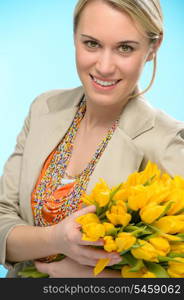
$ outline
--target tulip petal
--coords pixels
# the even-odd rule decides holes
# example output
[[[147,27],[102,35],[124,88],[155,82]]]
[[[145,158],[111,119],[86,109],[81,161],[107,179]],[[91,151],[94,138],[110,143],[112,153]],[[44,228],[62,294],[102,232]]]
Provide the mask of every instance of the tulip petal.
[[[94,269],[94,274],[95,276],[102,272],[106,266],[107,266],[110,261],[110,259],[108,258],[104,258],[106,259],[99,259]]]

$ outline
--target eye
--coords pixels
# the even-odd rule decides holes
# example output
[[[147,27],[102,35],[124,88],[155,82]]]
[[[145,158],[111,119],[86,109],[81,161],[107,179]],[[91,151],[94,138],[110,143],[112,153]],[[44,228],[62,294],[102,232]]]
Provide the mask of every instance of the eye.
[[[126,44],[123,44],[118,47],[120,48],[118,48],[120,53],[129,53],[133,51],[134,49],[134,48]]]
[[[84,44],[89,48],[94,49],[99,47],[97,46],[99,46],[97,42],[92,40],[86,40],[88,41],[84,41]]]

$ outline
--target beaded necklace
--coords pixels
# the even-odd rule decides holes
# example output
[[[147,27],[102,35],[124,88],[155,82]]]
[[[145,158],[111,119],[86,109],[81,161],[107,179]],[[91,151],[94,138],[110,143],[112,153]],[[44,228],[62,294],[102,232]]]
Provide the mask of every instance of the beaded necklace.
[[[81,205],[81,198],[87,187],[91,175],[102,154],[113,134],[118,124],[118,120],[115,121],[105,137],[98,146],[97,149],[88,165],[75,179],[74,183],[70,183],[69,189],[66,195],[61,198],[57,198],[57,191],[66,185],[62,183],[68,163],[72,153],[74,140],[81,121],[84,116],[86,109],[86,104],[85,100],[82,100],[79,106],[79,108],[70,127],[60,143],[57,147],[48,167],[42,177],[40,182],[36,184],[35,188],[32,194],[32,208],[36,227],[37,226],[49,226],[57,223],[78,209]]]

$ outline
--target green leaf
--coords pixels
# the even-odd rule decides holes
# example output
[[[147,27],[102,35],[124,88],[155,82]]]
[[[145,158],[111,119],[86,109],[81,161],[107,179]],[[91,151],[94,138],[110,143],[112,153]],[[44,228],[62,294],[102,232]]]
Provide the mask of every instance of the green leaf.
[[[169,252],[169,257],[173,258],[178,257],[180,257],[184,258],[184,253],[177,253],[171,252],[170,254]]]
[[[144,264],[142,260],[137,260],[136,264],[128,271],[132,272],[136,272],[141,270],[144,266]]]
[[[121,270],[122,266],[123,265],[112,265],[114,266],[110,266],[106,267],[106,269],[119,270]]]
[[[173,261],[177,261],[171,256],[158,256],[159,262],[164,262]]]
[[[58,254],[56,258],[50,262],[54,262],[59,261],[65,258],[66,256],[63,254]]]
[[[177,234],[176,236],[181,238],[183,242],[184,240],[184,234],[182,233]],[[179,243],[181,241],[180,239]],[[177,242],[176,240],[175,242]]]
[[[153,232],[148,228],[148,226],[144,224],[143,226],[139,226],[131,225],[132,224],[128,225],[125,229],[125,231],[130,232],[136,236],[140,236],[150,234]]]
[[[151,184],[156,175],[154,175],[150,177],[143,185],[143,186],[147,186]]]
[[[171,206],[174,202],[175,201],[169,201],[164,210],[161,214],[154,222],[160,219],[161,218],[167,213]]]
[[[110,201],[108,202],[111,202],[112,201],[114,196],[120,188],[122,185],[122,183],[120,183],[117,187],[117,188],[113,190],[110,194]]]
[[[169,278],[169,276],[166,270],[159,264],[151,262],[146,262],[148,261],[144,262],[145,265],[149,271],[155,274],[157,278]]]
[[[152,225],[148,224],[147,225],[153,232],[162,233],[162,231],[158,228]]]
[[[134,249],[144,246],[137,243],[135,243],[131,248],[132,249]]]
[[[184,210],[184,208],[183,208],[176,213],[174,214],[177,215],[183,214]]]
[[[22,270],[18,272],[18,275],[24,278],[46,278],[50,276],[46,273],[42,273],[38,271],[34,265],[30,265],[32,266],[28,266],[23,269]],[[58,254],[56,258],[50,262],[56,262],[61,260],[66,257],[64,254]]]
[[[160,234],[158,233],[154,233],[150,235],[146,235],[148,236],[144,237],[144,241],[145,239],[146,241],[150,239],[151,238],[156,237]]]
[[[32,266],[31,267],[27,267],[23,269],[24,270],[18,272],[18,275],[24,278],[48,278],[49,276],[48,274],[39,272],[40,271],[37,271],[36,267]]]
[[[133,267],[136,265],[137,261],[137,259],[129,252],[123,254],[123,258],[124,262],[128,264]],[[121,253],[120,254],[121,256]]]

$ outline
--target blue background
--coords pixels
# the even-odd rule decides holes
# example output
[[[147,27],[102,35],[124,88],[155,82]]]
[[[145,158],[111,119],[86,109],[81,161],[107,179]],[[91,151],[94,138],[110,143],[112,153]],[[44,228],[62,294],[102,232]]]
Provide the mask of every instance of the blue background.
[[[0,102],[1,106],[0,113],[0,137],[1,141],[0,152],[0,174],[2,174],[4,163],[13,150],[16,141],[16,137],[22,126],[25,117],[28,111],[30,104],[37,95],[43,92],[51,89],[66,88],[71,88],[80,85],[75,68],[72,22],[73,10],[77,0],[35,0],[31,1],[19,0],[0,0]],[[151,91],[147,93],[147,98],[150,103],[163,110],[177,119],[184,121],[183,97],[184,75],[183,77],[184,63],[183,55],[184,51],[183,33],[184,31],[184,22],[183,18],[184,4],[184,0],[161,0],[165,21],[165,37],[158,56],[158,67],[156,79]],[[150,77],[149,72],[152,68],[152,63],[148,63],[141,79],[141,88],[147,87]],[[7,271],[0,265],[0,277],[4,277]]]

